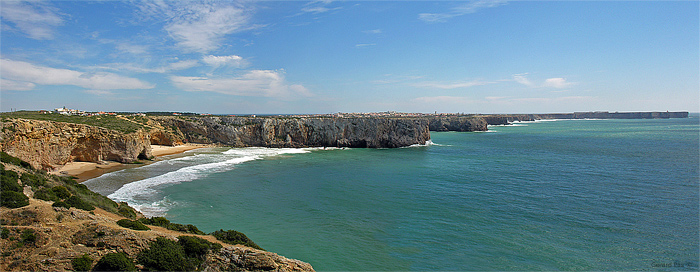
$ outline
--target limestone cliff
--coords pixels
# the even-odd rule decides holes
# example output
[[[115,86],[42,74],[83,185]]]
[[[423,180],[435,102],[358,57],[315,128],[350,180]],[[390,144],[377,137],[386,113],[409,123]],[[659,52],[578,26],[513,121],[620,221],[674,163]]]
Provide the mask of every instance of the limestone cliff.
[[[423,144],[430,139],[427,120],[423,119],[393,118],[261,118],[239,117],[159,117],[153,118],[166,127],[177,127],[189,143],[216,143],[238,147],[256,146],[267,147],[319,147],[323,146],[334,147],[391,148],[406,146],[417,144]]]
[[[433,117],[428,117],[427,119],[429,123],[429,131],[457,131],[461,132],[476,131],[487,131],[487,123],[485,119],[480,117],[472,116],[435,116]]]
[[[129,163],[139,159],[151,158],[150,135],[140,130],[136,132],[127,134],[103,128],[88,125],[35,120],[15,119],[7,119],[2,123],[1,144],[2,150],[11,155],[26,161],[36,168],[48,169],[72,161],[81,161],[96,162],[105,160]]]

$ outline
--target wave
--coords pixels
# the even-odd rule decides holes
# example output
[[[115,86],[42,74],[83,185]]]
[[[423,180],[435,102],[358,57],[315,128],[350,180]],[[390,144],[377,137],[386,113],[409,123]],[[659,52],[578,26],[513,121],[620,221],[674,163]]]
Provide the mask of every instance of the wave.
[[[160,175],[128,183],[124,185],[112,193],[107,196],[117,202],[126,202],[131,206],[148,216],[157,216],[164,215],[170,207],[176,204],[167,200],[167,198],[157,199],[160,188],[184,182],[187,182],[203,178],[213,173],[217,173],[229,171],[233,169],[239,164],[247,162],[285,154],[300,154],[312,152],[311,150],[298,148],[233,148],[222,152],[213,154],[200,154],[158,162],[147,166],[154,167],[154,165],[161,163],[167,163],[171,165],[182,163],[189,165]]]
[[[426,144],[414,144],[409,146],[403,147],[402,148],[422,147],[433,146],[449,146],[451,145],[446,145],[435,143],[431,140],[429,140],[424,143]]]

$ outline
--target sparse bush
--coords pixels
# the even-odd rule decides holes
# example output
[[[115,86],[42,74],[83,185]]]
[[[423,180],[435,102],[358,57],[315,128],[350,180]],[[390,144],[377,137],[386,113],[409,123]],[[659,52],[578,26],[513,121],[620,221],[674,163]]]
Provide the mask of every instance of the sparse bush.
[[[239,244],[258,249],[265,250],[256,244],[244,234],[240,232],[233,230],[229,230],[225,231],[221,230],[211,233],[214,237],[223,242],[231,244]]]
[[[5,239],[7,239],[8,238],[10,233],[9,229],[5,228],[2,228],[2,230],[0,234],[0,238]]]
[[[136,268],[133,262],[126,254],[120,252],[118,253],[111,253],[107,254],[100,259],[96,264],[92,271],[136,271]]]
[[[0,196],[1,206],[11,208],[17,208],[29,205],[29,200],[27,196],[20,192],[12,191],[1,191]]]
[[[74,258],[71,262],[74,271],[88,271],[92,268],[92,264],[93,260],[89,255],[85,254],[81,256],[82,257]]]
[[[138,221],[134,221],[127,219],[122,219],[116,222],[120,226],[131,229],[136,230],[150,230],[150,228],[144,225],[140,222]]]

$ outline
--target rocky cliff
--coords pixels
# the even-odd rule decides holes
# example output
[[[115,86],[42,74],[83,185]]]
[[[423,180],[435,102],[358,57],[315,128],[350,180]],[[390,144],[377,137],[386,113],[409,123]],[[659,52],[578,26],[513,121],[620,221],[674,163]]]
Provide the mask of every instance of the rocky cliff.
[[[6,119],[2,124],[2,131],[0,135],[0,143],[3,151],[30,163],[33,167],[47,169],[73,161],[79,161],[96,162],[105,160],[129,163],[139,159],[151,158],[150,134],[140,130],[136,132],[127,134],[103,128],[88,125],[46,121],[18,119]]]
[[[436,116],[432,117],[428,117],[427,119],[429,123],[429,131],[457,131],[461,132],[476,131],[486,131],[488,123],[484,118],[475,116]]]
[[[392,148],[424,143],[430,139],[427,120],[423,119],[393,118],[261,118],[239,117],[153,117],[165,127],[176,127],[184,136],[186,141],[193,143],[215,143],[238,147],[256,146],[267,147],[348,147],[373,148]]]

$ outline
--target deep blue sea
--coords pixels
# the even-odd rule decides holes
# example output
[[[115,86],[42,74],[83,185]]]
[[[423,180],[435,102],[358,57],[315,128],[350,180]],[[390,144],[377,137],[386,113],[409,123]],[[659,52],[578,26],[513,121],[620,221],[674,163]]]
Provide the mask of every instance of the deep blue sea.
[[[525,122],[510,126],[490,126],[490,132],[432,132],[432,144],[396,149],[321,149],[217,148],[201,149],[172,156],[145,166],[110,173],[84,183],[92,189],[118,201],[125,201],[149,215],[164,215],[173,222],[196,225],[205,232],[233,229],[243,232],[266,250],[311,263],[316,270],[666,270],[698,270],[699,248],[700,119],[696,115],[686,119],[636,120],[570,120]]]

